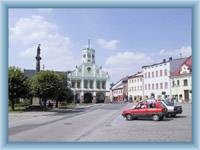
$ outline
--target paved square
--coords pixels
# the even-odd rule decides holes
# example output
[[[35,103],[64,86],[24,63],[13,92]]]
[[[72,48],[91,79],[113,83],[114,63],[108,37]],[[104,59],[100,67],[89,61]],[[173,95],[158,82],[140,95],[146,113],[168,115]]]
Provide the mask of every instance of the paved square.
[[[120,142],[127,141],[131,141],[135,142],[139,141],[154,142],[190,142],[192,139],[192,111],[191,104],[178,104],[183,106],[183,113],[178,115],[176,118],[166,118],[162,121],[140,120],[126,121],[121,115],[122,110],[129,108],[133,106],[133,104],[128,103],[126,104],[107,104],[95,105],[91,107],[83,108],[79,108],[71,110],[55,112],[35,112],[13,113],[9,113],[9,141],[42,141],[40,142],[49,141],[116,141]]]

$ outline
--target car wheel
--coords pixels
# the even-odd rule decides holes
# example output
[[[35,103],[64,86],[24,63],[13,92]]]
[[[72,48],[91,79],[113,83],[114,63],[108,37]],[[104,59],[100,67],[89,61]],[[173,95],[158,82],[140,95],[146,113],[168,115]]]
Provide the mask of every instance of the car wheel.
[[[159,121],[160,118],[159,115],[153,115],[152,118],[154,121]]]
[[[177,115],[175,114],[170,115],[173,117],[174,117]]]
[[[127,116],[126,114],[126,120],[130,121],[131,120],[133,119],[132,115],[128,114]]]

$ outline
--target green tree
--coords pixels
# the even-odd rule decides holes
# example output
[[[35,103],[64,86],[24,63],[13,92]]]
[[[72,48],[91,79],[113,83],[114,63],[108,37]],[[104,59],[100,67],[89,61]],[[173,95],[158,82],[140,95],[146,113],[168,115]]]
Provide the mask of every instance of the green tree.
[[[71,89],[68,88],[68,79],[66,74],[59,74],[59,87],[60,87],[57,93],[56,103],[56,107],[58,107],[58,102],[61,101],[59,102],[63,101],[66,101],[67,103],[71,103],[73,98],[73,91],[72,93]]]
[[[20,98],[24,98],[28,97],[30,91],[29,88],[29,80],[19,68],[13,67],[9,67],[8,72],[9,80],[8,78],[9,94],[9,100],[11,104],[12,110],[15,110],[15,104],[16,100]]]
[[[59,75],[52,71],[39,71],[32,79],[32,85],[31,85],[34,96],[39,97],[42,101],[44,110],[45,108],[46,110],[46,103],[48,99],[55,99],[57,96],[59,90],[60,92],[61,87],[60,86],[60,80]]]

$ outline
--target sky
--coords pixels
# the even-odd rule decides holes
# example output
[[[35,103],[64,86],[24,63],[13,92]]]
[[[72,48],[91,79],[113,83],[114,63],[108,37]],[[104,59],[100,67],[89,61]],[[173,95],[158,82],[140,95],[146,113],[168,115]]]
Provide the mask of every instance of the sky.
[[[9,66],[14,66],[19,67],[22,69],[35,69],[35,60],[37,45],[41,43],[41,66],[49,70],[63,71],[74,70],[75,66],[81,64],[81,49],[87,47],[88,38],[90,39],[91,47],[95,49],[96,55],[96,64],[102,66],[103,70],[108,72],[110,76],[110,82],[116,82],[125,76],[134,74],[140,70],[143,65],[147,65],[159,62],[170,57],[177,58],[190,56],[192,52],[191,46],[192,12],[190,8],[153,8],[132,8],[122,9],[118,8],[102,9],[79,9],[69,8],[65,9],[39,8],[32,9],[10,8],[9,11]]]

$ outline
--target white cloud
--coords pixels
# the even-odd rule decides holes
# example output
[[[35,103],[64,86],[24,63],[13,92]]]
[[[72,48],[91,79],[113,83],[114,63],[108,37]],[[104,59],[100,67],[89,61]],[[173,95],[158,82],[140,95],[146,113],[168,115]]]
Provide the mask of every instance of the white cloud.
[[[184,47],[186,46],[182,46],[181,48],[173,50],[168,50],[164,49],[160,50],[159,54],[157,55],[164,56],[170,57],[171,56],[176,58],[181,56],[180,55],[183,57],[186,57],[191,55],[192,54],[192,50],[190,46]]]
[[[153,59],[148,55],[145,53],[134,51],[136,52],[131,51],[128,51],[124,52],[120,52],[115,55],[113,55],[107,58],[105,63],[106,65],[106,69],[109,73],[111,77],[112,81],[116,82],[117,81],[121,78],[125,76],[133,74],[141,70],[142,65],[145,65],[153,63]]]
[[[120,42],[118,40],[114,40],[106,41],[105,39],[99,38],[101,39],[97,39],[97,43],[103,48],[111,50],[113,50],[117,49],[117,44]]]
[[[142,64],[147,63],[147,64],[151,62],[152,62],[151,56],[150,58],[147,54],[141,52],[137,52],[125,51],[127,52],[120,53],[120,52],[115,55],[108,57],[106,61],[106,64],[109,65],[125,67],[129,67],[136,64]]]
[[[41,53],[42,59],[41,64],[45,65],[47,69],[58,70],[66,70],[70,68],[68,67],[74,66],[74,64],[76,60],[73,55],[71,50],[72,46],[70,38],[59,33],[57,25],[46,20],[43,17],[39,16],[32,16],[29,18],[22,18],[18,20],[14,27],[11,27],[9,32],[10,34],[9,39],[10,37],[9,44],[11,53],[15,47],[19,47],[17,48],[20,49],[19,55],[23,61],[31,61],[34,66],[36,52],[37,46],[40,42],[41,46]]]

